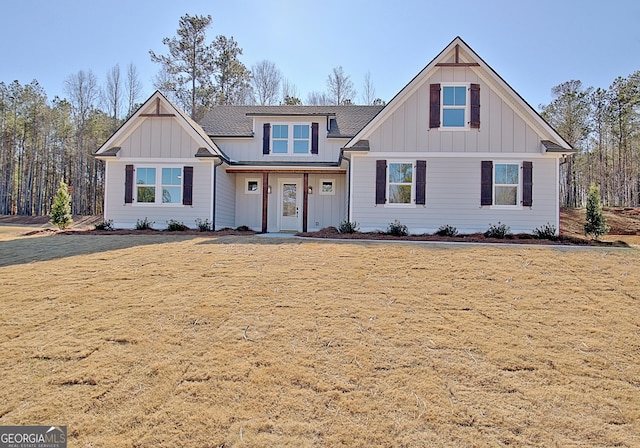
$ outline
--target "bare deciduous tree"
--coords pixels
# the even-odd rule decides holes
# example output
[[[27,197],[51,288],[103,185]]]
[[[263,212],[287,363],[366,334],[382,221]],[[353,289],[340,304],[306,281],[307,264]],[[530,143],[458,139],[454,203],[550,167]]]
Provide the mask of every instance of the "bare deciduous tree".
[[[370,71],[367,71],[364,77],[362,99],[364,105],[373,105],[376,98],[375,94],[376,94],[375,88],[373,85]]]
[[[114,132],[118,126],[118,122],[122,112],[122,102],[124,86],[122,81],[120,67],[118,63],[106,73],[106,83],[102,91],[102,101],[111,118],[111,132]]]
[[[258,105],[276,105],[279,101],[279,92],[282,75],[281,73],[272,61],[266,60],[262,60],[251,67],[252,75],[252,82]]]
[[[328,95],[334,104],[339,105],[344,103],[349,99],[349,104],[353,101],[356,95],[356,92],[351,81],[349,76],[345,74],[342,66],[334,68],[331,74],[328,76],[327,81]]]
[[[137,102],[140,97],[142,90],[142,83],[140,82],[138,72],[136,66],[131,62],[127,68],[126,88],[127,94],[127,98],[128,106],[127,117],[131,116],[134,113]]]

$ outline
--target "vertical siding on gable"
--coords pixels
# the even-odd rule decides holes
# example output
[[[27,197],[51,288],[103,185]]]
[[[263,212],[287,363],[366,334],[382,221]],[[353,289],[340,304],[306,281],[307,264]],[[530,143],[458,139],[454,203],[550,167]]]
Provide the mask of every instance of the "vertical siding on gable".
[[[121,145],[121,150],[119,155],[122,157],[145,158],[159,158],[163,159],[174,158],[190,158],[196,153],[199,146],[198,142],[187,132],[175,118],[153,118],[149,117],[141,121],[139,125]]]
[[[427,79],[375,129],[369,137],[371,152],[395,152],[412,151],[435,152],[486,152],[507,153],[520,152],[539,153],[539,142],[541,138],[503,98],[508,98],[509,94],[505,92],[497,93],[498,85],[488,84],[476,74],[473,68],[458,68],[444,67],[438,69]],[[444,85],[448,82],[459,82],[480,84],[480,129],[470,129],[466,131],[448,131],[441,128],[429,129],[429,86],[433,83]]]

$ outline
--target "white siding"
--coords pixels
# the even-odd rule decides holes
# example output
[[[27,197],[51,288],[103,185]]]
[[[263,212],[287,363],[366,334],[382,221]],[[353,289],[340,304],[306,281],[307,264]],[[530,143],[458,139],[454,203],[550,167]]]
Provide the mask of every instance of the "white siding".
[[[195,155],[200,145],[192,138],[175,117],[146,117],[140,123],[122,143],[119,154],[120,158],[159,158],[163,159],[174,158],[189,158]]]
[[[489,85],[471,68],[439,68],[428,78],[374,130],[369,137],[371,152],[486,152],[509,153],[540,153],[540,138],[535,131],[510,104],[502,98],[508,98],[506,93],[499,94],[492,89],[499,88],[493,84]],[[433,83],[444,85],[449,82],[476,83],[480,85],[480,115],[481,125],[480,129],[458,130],[452,131],[441,128],[429,129],[429,86]]]
[[[180,205],[130,204],[124,204],[125,166],[129,163],[125,160],[107,161],[106,178],[108,192],[105,196],[105,220],[112,220],[115,228],[134,228],[138,220],[147,219],[154,223],[153,228],[158,229],[163,229],[167,227],[167,220],[177,220],[192,228],[196,227],[195,218],[206,219],[211,219],[212,202],[211,191],[211,183],[212,163],[193,159],[193,163],[177,162],[170,159],[158,159],[158,161],[147,163],[137,163],[136,166],[154,166],[160,168],[165,165],[170,166],[193,166],[193,206]]]
[[[554,158],[533,157],[527,154],[510,154],[504,161],[521,161],[528,160],[533,162],[533,206],[514,209],[499,209],[480,205],[480,169],[482,160],[502,160],[498,158],[474,157],[447,157],[446,155],[423,158],[427,160],[426,191],[426,205],[409,208],[394,207],[375,204],[375,172],[376,156],[354,156],[352,163],[352,176],[351,220],[359,223],[362,231],[386,230],[389,223],[397,219],[408,227],[411,233],[433,233],[442,225],[453,225],[462,233],[484,232],[492,224],[502,223],[508,225],[513,233],[530,233],[536,228],[548,223],[558,226],[557,174],[558,160]],[[403,155],[401,159],[416,160],[420,158],[419,152],[407,155]]]
[[[235,174],[227,173],[223,165],[216,168],[215,193],[216,197],[215,199],[216,207],[215,220],[214,224],[216,230],[226,227],[236,228],[236,224],[235,205],[236,205],[235,186]]]
[[[327,138],[326,122],[325,117],[315,117],[311,118],[281,119],[282,123],[290,123],[299,122],[304,123],[319,122],[319,131],[318,154],[300,155],[263,155],[263,124],[266,122],[273,124],[278,124],[278,120],[271,119],[267,120],[261,119],[256,119],[255,134],[254,138],[215,138],[216,145],[232,160],[242,162],[258,162],[262,163],[285,162],[300,162],[304,163],[327,162],[335,162],[339,159],[340,149],[347,143],[349,139],[345,139]]]
[[[235,174],[235,212],[236,226],[240,226],[245,225],[256,231],[262,231],[262,198],[263,196],[262,173],[240,174]],[[249,179],[258,181],[258,193],[246,193],[247,182]]]
[[[326,227],[332,226],[336,227],[346,219],[346,174],[316,174],[310,173],[308,177],[308,185],[312,187],[313,193],[308,195],[308,206],[307,227],[309,231],[319,230]],[[236,192],[236,225],[245,225],[256,231],[260,231],[262,227],[262,174],[243,174],[237,173],[235,182]],[[269,173],[269,184],[272,188],[272,193],[268,195],[267,223],[269,232],[278,232],[278,217],[279,185],[281,179],[298,180],[301,189],[299,194],[303,195],[303,174]],[[335,195],[320,195],[320,180],[334,180]],[[249,179],[259,180],[259,194],[247,194],[245,190]],[[300,214],[302,214],[302,195],[300,201]]]

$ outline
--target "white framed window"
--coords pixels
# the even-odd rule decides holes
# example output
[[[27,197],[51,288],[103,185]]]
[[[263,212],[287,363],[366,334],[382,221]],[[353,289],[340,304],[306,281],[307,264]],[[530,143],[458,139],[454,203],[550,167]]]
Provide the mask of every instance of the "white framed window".
[[[469,88],[468,84],[451,84],[442,86],[441,105],[441,119],[442,127],[448,130],[455,129],[467,129],[469,122]]]
[[[335,179],[320,179],[320,187],[319,194],[322,195],[335,195]]]
[[[245,194],[260,194],[260,183],[259,179],[246,179],[245,188]]]
[[[271,125],[271,154],[309,155],[311,148],[311,127],[310,123],[280,123]]]
[[[387,205],[409,205],[413,204],[415,186],[414,165],[413,161],[389,161],[387,168]]]
[[[183,171],[182,167],[160,167],[138,166],[135,169],[135,202],[138,204],[182,205],[183,181]]]
[[[499,206],[514,207],[520,205],[520,164],[511,162],[501,162],[493,164],[493,206]]]

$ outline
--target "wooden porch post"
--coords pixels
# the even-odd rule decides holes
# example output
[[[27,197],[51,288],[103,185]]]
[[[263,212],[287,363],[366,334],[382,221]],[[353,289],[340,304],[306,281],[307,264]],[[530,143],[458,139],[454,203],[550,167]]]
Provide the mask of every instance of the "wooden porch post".
[[[303,175],[303,207],[302,230],[303,232],[307,232],[308,224],[308,173],[305,172]]]
[[[262,191],[262,233],[267,233],[268,204],[268,195],[269,175],[267,171],[263,172]]]

